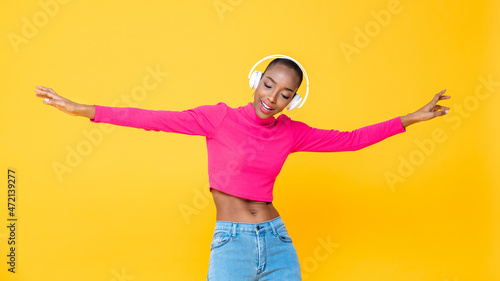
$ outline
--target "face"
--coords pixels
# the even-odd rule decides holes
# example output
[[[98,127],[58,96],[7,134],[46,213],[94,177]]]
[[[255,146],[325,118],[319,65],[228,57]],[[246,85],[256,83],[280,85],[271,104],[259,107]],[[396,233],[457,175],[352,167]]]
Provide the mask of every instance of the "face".
[[[298,88],[299,79],[294,71],[286,66],[280,64],[276,64],[272,68],[267,70],[263,75],[254,94],[253,106],[258,116],[263,119],[268,118],[282,111],[291,101]]]

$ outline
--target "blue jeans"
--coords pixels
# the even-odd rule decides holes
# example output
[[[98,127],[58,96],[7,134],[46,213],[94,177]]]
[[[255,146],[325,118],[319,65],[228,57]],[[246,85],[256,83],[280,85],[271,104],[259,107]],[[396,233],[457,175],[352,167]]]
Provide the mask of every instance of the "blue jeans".
[[[281,217],[256,224],[225,221],[216,221],[214,233],[212,240],[207,280],[213,281],[256,280],[264,281],[273,280],[281,280],[292,281],[301,280],[300,266],[297,253]]]

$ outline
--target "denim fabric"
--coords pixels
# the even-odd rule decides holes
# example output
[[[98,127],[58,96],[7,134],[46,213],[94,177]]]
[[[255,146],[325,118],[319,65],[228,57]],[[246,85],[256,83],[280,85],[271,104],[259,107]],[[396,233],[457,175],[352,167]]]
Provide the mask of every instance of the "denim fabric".
[[[295,281],[301,279],[300,266],[296,250],[284,224],[280,216],[277,218],[257,224],[225,221],[216,221],[215,228],[212,241],[210,246],[211,248],[207,280],[211,281],[242,280],[258,280],[262,281],[277,280]]]

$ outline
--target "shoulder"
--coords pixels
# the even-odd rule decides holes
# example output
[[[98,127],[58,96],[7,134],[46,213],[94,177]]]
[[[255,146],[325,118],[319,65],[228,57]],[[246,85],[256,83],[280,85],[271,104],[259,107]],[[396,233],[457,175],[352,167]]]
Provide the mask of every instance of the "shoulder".
[[[186,112],[190,112],[195,116],[202,117],[206,119],[211,120],[216,123],[219,124],[221,120],[225,118],[226,114],[227,115],[230,108],[228,105],[223,102],[219,102],[215,104],[208,104],[202,105],[186,110]]]
[[[208,109],[221,108],[229,108],[229,107],[226,103],[222,102],[219,102],[215,104],[209,104],[201,105],[194,108],[204,109]]]
[[[278,123],[283,127],[288,129],[287,130],[295,134],[302,134],[310,130],[311,128],[313,128],[304,122],[296,120],[291,119],[290,117],[284,114],[281,114],[277,119]]]
[[[285,114],[281,114],[277,119],[279,122],[285,124],[289,126],[296,126],[300,127],[305,125],[308,126],[307,124],[301,121],[291,119],[290,117]]]
[[[285,114],[281,114],[277,117],[277,121],[284,124],[289,124],[293,122],[295,122],[295,120],[293,120],[288,116]]]
[[[209,114],[223,113],[224,115],[230,107],[226,104],[223,102],[219,102],[215,104],[207,104],[198,106],[191,109],[192,110]]]

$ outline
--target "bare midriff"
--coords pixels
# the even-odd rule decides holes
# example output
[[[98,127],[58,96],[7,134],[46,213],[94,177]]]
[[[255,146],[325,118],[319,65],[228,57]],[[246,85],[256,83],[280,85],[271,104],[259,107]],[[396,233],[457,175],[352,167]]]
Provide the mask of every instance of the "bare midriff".
[[[220,191],[216,189],[211,189],[212,196],[213,196],[217,212],[216,219],[218,221],[226,221],[252,223],[258,223],[274,219],[280,215],[271,202],[254,201],[234,196]]]

